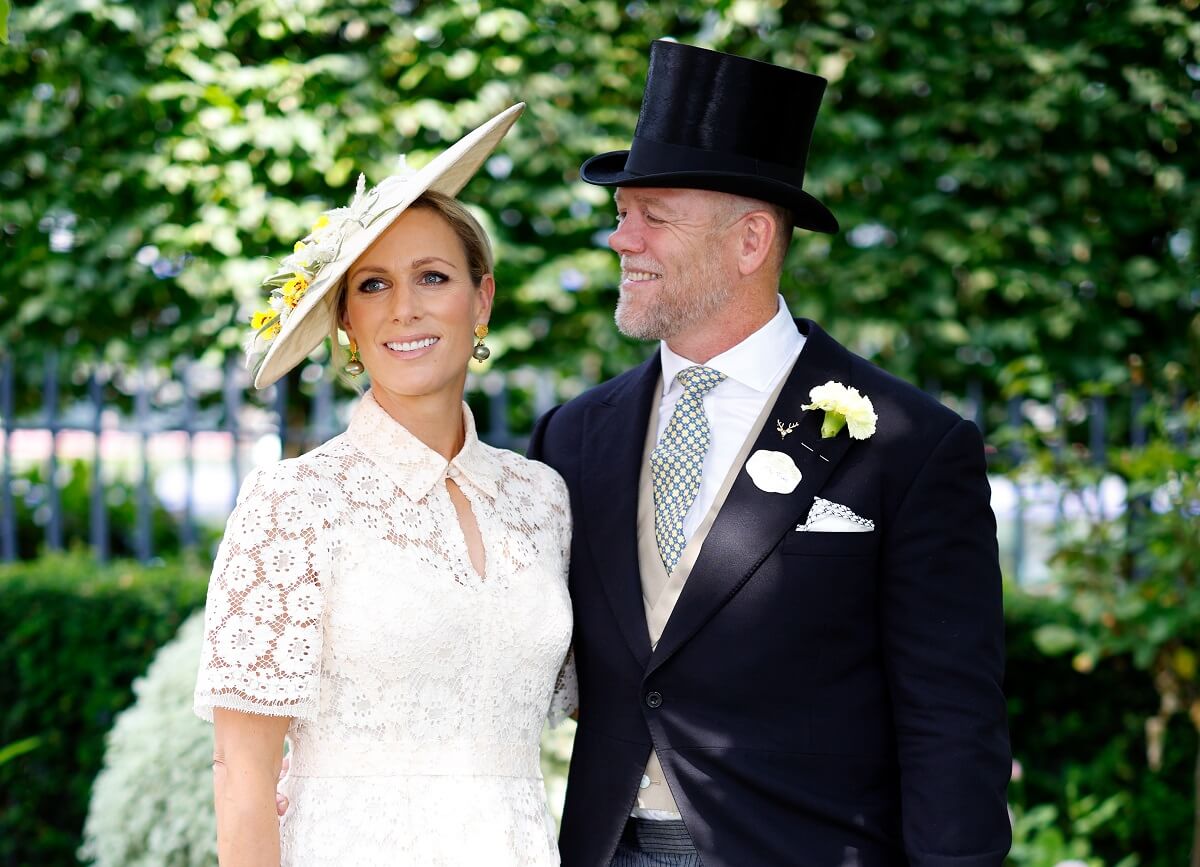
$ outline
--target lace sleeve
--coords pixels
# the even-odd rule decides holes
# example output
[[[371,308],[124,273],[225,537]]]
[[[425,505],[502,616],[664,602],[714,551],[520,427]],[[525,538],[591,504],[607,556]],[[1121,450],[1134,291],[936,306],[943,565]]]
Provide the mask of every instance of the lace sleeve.
[[[208,588],[204,641],[194,700],[194,712],[210,722],[214,706],[269,715],[314,719],[318,710],[323,602],[330,569],[325,528],[304,492],[303,469],[290,461],[252,473],[243,485],[220,546]]]
[[[551,727],[556,727],[578,711],[578,687],[573,646],[568,650],[557,678],[547,717]],[[562,578],[565,584],[568,580],[570,557],[572,526],[568,492],[564,481],[555,472],[554,477],[554,486],[560,506],[557,517],[561,520],[560,531],[560,542]]]
[[[555,728],[577,711],[578,707],[578,688],[574,658],[573,646],[568,652],[558,675],[547,718],[551,727]]]

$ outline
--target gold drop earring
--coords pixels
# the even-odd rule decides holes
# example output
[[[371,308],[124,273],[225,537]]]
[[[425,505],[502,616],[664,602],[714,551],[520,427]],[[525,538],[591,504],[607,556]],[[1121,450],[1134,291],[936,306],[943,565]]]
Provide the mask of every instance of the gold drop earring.
[[[487,324],[480,324],[475,327],[474,332],[477,342],[472,351],[472,357],[481,363],[490,357],[491,353],[490,349],[485,345],[484,340],[489,332]]]
[[[349,343],[349,359],[344,367],[344,371],[349,375],[355,377],[360,375],[364,372],[365,368],[361,361],[359,360],[357,344],[355,340],[351,339]]]

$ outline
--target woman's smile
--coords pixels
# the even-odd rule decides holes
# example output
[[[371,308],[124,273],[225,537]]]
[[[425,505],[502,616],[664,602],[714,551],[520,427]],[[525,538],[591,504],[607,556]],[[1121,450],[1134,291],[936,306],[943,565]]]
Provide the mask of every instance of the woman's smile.
[[[429,354],[440,341],[439,337],[431,335],[421,335],[423,336],[398,338],[384,342],[384,346],[388,351],[389,356],[404,360],[412,360]]]

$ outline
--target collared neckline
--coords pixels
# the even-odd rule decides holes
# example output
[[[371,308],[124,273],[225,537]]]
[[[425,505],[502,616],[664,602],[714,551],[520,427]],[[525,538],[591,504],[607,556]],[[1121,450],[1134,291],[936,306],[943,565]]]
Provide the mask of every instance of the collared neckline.
[[[370,390],[354,409],[347,431],[348,438],[380,467],[413,502],[423,499],[445,478],[449,477],[459,484],[467,483],[494,501],[498,493],[499,470],[484,444],[479,440],[473,415],[465,401],[462,405],[465,434],[463,446],[454,458],[449,460],[422,442],[383,408]]]
[[[777,296],[778,302],[777,312],[766,324],[739,343],[702,365],[717,370],[727,377],[759,392],[769,392],[783,368],[791,365],[805,343],[805,336],[799,332],[782,296]],[[662,340],[660,347],[662,374],[662,392],[665,396],[675,384],[675,377],[681,370],[698,364],[676,353]]]

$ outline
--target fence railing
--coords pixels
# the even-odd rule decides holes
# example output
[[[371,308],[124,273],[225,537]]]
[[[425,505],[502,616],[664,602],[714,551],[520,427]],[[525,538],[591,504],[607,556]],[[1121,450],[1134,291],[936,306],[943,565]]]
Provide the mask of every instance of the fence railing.
[[[63,372],[53,351],[46,353],[39,408],[19,419],[14,412],[14,361],[0,357],[0,562],[19,558],[17,497],[34,490],[32,516],[41,528],[45,550],[60,551],[65,546],[64,460],[77,460],[88,467],[87,542],[101,561],[109,557],[109,492],[118,479],[134,490],[133,555],[144,562],[155,555],[152,540],[152,513],[163,492],[156,492],[156,475],[170,469],[167,503],[178,525],[179,544],[188,549],[199,544],[198,511],[212,518],[232,510],[240,483],[253,464],[305,451],[343,431],[354,395],[331,380],[319,365],[311,365],[258,394],[249,390],[249,376],[234,355],[217,365],[193,361],[175,363],[168,376],[158,367],[113,368],[105,366]],[[510,402],[519,394],[532,418],[582,389],[583,384],[541,370],[523,369],[469,377],[466,397],[475,412],[482,439],[496,446],[523,449],[528,434],[510,428]],[[60,398],[64,376],[72,382],[75,397],[65,406]],[[21,484],[20,471],[33,469],[38,475],[37,485]]]
[[[67,519],[81,520],[63,504],[64,489],[86,497],[86,543],[101,561],[112,555],[110,526],[116,493],[133,500],[118,503],[126,516],[132,504],[132,524],[124,552],[144,562],[155,558],[155,509],[171,514],[179,547],[192,550],[203,544],[201,527],[219,527],[234,504],[241,481],[252,466],[308,450],[342,431],[355,395],[335,384],[320,365],[310,364],[261,393],[250,391],[248,375],[235,355],[216,363],[181,359],[165,371],[161,366],[63,368],[53,351],[45,355],[39,406],[19,418],[14,415],[14,362],[0,356],[0,562],[30,556],[29,521],[37,526],[43,550],[61,551],[67,543]],[[1146,443],[1147,433],[1141,411],[1147,396],[1136,388],[1116,403],[1099,396],[1065,410],[1061,401],[1009,400],[1004,407],[985,406],[982,386],[972,383],[962,396],[944,394],[934,382],[925,387],[987,432],[987,420],[1016,429],[1028,424],[1049,432],[1071,426],[1078,438],[1085,437],[1092,459],[1101,463],[1115,436],[1136,446]],[[578,394],[588,383],[543,370],[529,368],[469,376],[467,395],[485,441],[502,448],[523,449],[532,421],[558,402]],[[998,515],[1005,572],[1016,581],[1040,579],[1045,571],[1039,547],[1071,517],[1069,504],[1052,479],[1024,479],[1019,472],[993,476],[993,505]],[[1126,494],[1115,478],[1096,491],[1104,509],[1124,510]],[[1026,458],[1017,444],[989,454],[992,464],[1018,468]],[[87,472],[86,487],[72,474],[81,468]],[[1114,419],[1112,407],[1119,405],[1126,418]],[[72,396],[63,402],[64,384]]]

